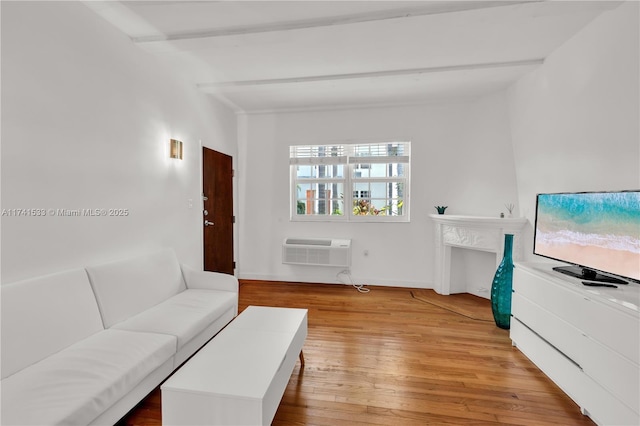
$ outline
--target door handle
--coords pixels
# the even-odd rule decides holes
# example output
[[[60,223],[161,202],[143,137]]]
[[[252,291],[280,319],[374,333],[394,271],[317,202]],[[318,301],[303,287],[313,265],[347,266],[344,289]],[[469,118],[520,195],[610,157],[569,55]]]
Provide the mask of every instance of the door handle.
[[[211,222],[207,220],[204,221],[204,226],[213,226],[214,224],[214,222]]]

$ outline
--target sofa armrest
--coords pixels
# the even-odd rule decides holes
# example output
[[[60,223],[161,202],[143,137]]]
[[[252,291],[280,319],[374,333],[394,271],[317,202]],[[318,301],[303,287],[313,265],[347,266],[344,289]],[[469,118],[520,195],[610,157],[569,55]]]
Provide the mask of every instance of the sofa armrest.
[[[233,275],[215,272],[203,271],[197,271],[185,265],[181,265],[183,275],[187,288],[192,289],[203,289],[227,291],[238,293],[239,286],[237,278]]]

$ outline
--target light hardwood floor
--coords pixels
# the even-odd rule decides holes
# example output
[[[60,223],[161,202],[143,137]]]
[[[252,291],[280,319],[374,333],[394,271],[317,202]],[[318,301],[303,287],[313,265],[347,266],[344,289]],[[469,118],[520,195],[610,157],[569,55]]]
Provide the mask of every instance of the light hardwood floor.
[[[594,425],[566,395],[511,344],[507,331],[499,329],[491,321],[469,318],[469,309],[477,311],[476,318],[484,318],[491,309],[489,301],[469,294],[449,296],[444,303],[465,305],[465,316],[439,302],[443,298],[433,293],[434,304],[429,302],[429,291],[421,291],[420,300],[414,297],[415,289],[372,287],[370,293],[359,293],[351,286],[241,281],[239,311],[250,305],[308,308],[308,336],[304,346],[305,368],[297,363],[274,420],[273,425],[477,425],[502,424],[525,425]],[[160,425],[160,393],[157,389],[118,425]]]

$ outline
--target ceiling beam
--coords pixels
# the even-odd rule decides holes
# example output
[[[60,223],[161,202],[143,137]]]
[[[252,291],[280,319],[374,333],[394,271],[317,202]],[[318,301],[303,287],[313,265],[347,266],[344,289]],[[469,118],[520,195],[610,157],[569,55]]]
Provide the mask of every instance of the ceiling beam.
[[[408,75],[475,70],[524,66],[534,66],[544,64],[544,58],[535,58],[526,60],[499,62],[468,64],[445,66],[378,71],[368,72],[322,75],[272,79],[233,81],[210,83],[198,83],[197,87],[204,90],[211,89],[220,89],[233,87],[264,86],[268,85],[315,82],[330,81],[350,79],[375,78]]]
[[[270,32],[285,31],[334,26],[385,20],[442,14],[523,4],[544,2],[548,0],[494,0],[490,1],[459,1],[419,2],[421,5],[402,8],[338,16],[333,16],[255,25],[246,25],[231,27],[172,33],[173,34],[141,36],[131,38],[134,43],[145,43],[219,37],[266,33]]]

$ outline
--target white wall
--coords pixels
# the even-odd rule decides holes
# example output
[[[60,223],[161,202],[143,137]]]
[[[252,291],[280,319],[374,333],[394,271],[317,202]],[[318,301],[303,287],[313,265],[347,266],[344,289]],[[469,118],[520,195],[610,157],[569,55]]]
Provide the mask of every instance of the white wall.
[[[79,2],[2,2],[2,209],[129,209],[126,217],[35,217],[2,216],[2,283],[38,275],[124,257],[161,246],[174,247],[181,261],[201,268],[200,143],[236,157],[236,119],[229,110],[169,74],[149,55]],[[168,141],[172,137],[185,143],[183,161],[168,159]],[[193,200],[193,209],[188,207],[188,199]]]
[[[525,238],[525,251],[529,260],[543,260],[532,254],[532,240],[536,193],[548,192],[635,189],[640,188],[639,79],[639,4],[634,1],[602,14],[547,58],[541,67],[523,78],[507,90],[520,204],[523,213],[530,221]]]
[[[462,214],[498,216],[507,202],[517,203],[514,165],[504,93],[477,100],[462,101],[448,104],[309,112],[258,114],[240,117],[239,125],[240,191],[240,245],[239,274],[240,278],[316,282],[340,282],[335,276],[342,269],[286,265],[281,264],[281,245],[284,238],[293,236],[351,238],[353,247],[352,275],[356,283],[416,287],[433,287],[434,243],[433,224],[427,215],[436,212],[434,205],[448,205],[447,214]],[[302,223],[289,221],[289,180],[288,149],[290,145],[355,140],[407,138],[412,141],[411,223]],[[477,285],[487,287],[484,282]]]

